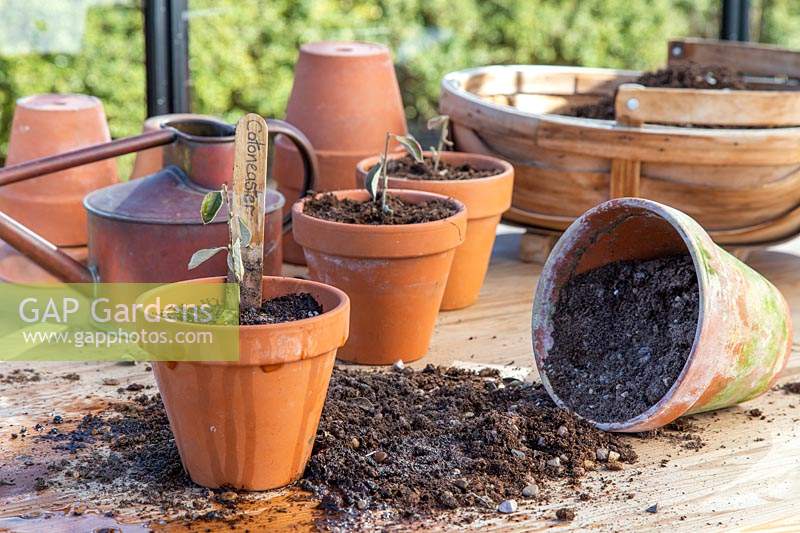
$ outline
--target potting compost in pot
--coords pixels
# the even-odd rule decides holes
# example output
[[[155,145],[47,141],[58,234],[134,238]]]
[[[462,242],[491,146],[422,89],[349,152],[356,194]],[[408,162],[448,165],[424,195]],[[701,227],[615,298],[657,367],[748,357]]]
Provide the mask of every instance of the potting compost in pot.
[[[624,421],[642,413],[664,396],[683,368],[691,349],[697,327],[699,299],[697,277],[690,255],[676,255],[645,261],[615,262],[573,277],[560,292],[554,315],[554,344],[546,364],[551,385],[568,406],[587,418],[601,422]]]

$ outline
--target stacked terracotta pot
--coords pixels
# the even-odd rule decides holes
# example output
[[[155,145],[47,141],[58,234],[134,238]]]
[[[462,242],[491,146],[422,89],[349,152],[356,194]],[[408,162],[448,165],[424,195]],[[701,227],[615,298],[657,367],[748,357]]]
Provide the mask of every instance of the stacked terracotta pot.
[[[356,187],[353,170],[359,161],[382,151],[386,132],[405,134],[407,129],[402,102],[390,52],[387,48],[379,44],[359,42],[316,42],[303,45],[295,69],[295,78],[286,113],[286,121],[300,129],[310,139],[318,158],[320,176],[315,188],[316,192],[349,189]],[[307,192],[302,190],[302,167],[299,155],[287,140],[278,138],[276,142],[274,172],[279,191],[287,198],[287,213],[295,201]],[[284,242],[284,257],[286,261],[297,264],[306,264],[302,250],[288,234]]]
[[[87,253],[87,231],[86,214],[81,203],[87,192],[118,182],[115,160],[107,160],[0,187],[0,210],[41,235],[78,260],[85,260]],[[110,141],[110,133],[101,101],[93,96],[74,94],[42,94],[23,98],[17,101],[10,135],[6,165],[11,165],[84,147]],[[1,243],[0,248],[0,280],[18,283],[33,283],[54,281],[53,277],[7,244]]]

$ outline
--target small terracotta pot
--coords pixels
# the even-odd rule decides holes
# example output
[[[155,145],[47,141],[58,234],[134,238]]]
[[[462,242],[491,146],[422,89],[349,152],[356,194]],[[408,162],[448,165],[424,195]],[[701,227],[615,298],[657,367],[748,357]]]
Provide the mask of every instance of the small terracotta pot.
[[[112,159],[74,168],[0,187],[0,210],[58,246],[85,246],[87,242],[87,217],[82,205],[83,197],[91,191],[118,182],[116,161]],[[42,94],[19,99],[15,108],[9,142],[6,164],[11,165],[84,147],[110,141],[110,133],[101,101],[93,96],[74,94]]]
[[[466,205],[468,218],[465,242],[457,248],[440,309],[445,310],[461,309],[473,304],[477,299],[488,268],[497,227],[503,212],[511,206],[514,173],[511,164],[497,158],[481,155],[456,152],[442,152],[441,160],[453,165],[467,164],[478,169],[497,169],[502,173],[490,177],[467,180],[420,180],[389,177],[389,188],[426,191],[454,198]],[[379,157],[375,156],[358,162],[356,171],[358,185],[362,187],[367,173],[378,161]],[[390,155],[390,159],[403,158],[405,153]],[[424,152],[425,159],[432,157],[431,152]]]
[[[286,121],[300,129],[311,141],[319,162],[319,179],[314,189],[318,192],[356,188],[353,170],[358,161],[382,151],[386,133],[406,134],[407,128],[402,101],[389,48],[375,43],[325,41],[301,45],[299,58],[295,68],[295,79],[287,106]],[[287,207],[307,192],[302,189],[302,166],[296,149],[285,139],[277,138],[275,145],[275,160],[273,173],[278,184],[278,188],[287,199]],[[298,264],[304,264],[303,252],[290,237],[284,240],[284,256],[287,261]]]
[[[532,330],[534,356],[545,388],[558,406],[566,408],[548,380],[545,363],[553,343],[553,316],[561,288],[573,276],[612,262],[637,259],[642,260],[689,252],[693,260],[699,281],[699,319],[693,345],[686,364],[676,381],[664,397],[644,412],[628,420],[609,423],[590,421],[602,430],[636,432],[658,428],[682,416],[729,406],[754,398],[770,389],[787,361],[791,350],[792,334],[791,317],[788,306],[780,292],[762,276],[715,244],[698,223],[684,213],[664,205],[644,199],[623,198],[606,202],[586,212],[567,229],[551,253],[543,269],[534,300]]]
[[[317,317],[278,324],[239,327],[239,360],[234,362],[157,362],[152,365],[184,468],[195,483],[212,488],[227,486],[250,490],[268,490],[289,484],[301,476],[311,453],[337,350],[346,341],[348,333],[349,303],[347,295],[338,289],[311,281],[290,278],[263,277],[264,299],[299,292],[309,292],[322,304],[324,312]],[[139,302],[147,304],[166,294],[178,284],[223,282],[222,277],[200,279],[164,286],[143,295]]]
[[[463,242],[466,228],[466,209],[458,200],[459,211],[453,216],[433,222],[402,225],[365,225],[338,223],[315,218],[303,213],[304,199],[293,206],[293,230],[296,241],[303,247],[311,278],[337,287],[345,291],[352,300],[352,325],[349,342],[339,351],[339,359],[362,364],[391,364],[399,360],[407,362],[419,359],[427,352],[456,247]],[[391,193],[409,202],[422,202],[444,197],[440,195],[416,191],[395,190]],[[364,190],[334,191],[336,197],[364,201],[370,197]]]
[[[153,174],[164,167],[163,154],[163,147],[158,147],[140,151],[137,153],[130,179],[134,179]],[[209,115],[185,113],[176,113],[153,116],[146,119],[143,125],[142,133],[146,133],[159,130],[167,123],[171,121],[201,119],[217,121],[221,121],[223,119]],[[302,163],[300,160],[300,172],[302,177]],[[291,142],[287,141],[290,146]]]

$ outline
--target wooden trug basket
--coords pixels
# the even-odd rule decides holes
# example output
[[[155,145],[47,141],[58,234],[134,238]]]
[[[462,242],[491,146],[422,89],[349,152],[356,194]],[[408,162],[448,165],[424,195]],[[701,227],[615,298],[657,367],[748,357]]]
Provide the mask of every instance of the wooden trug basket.
[[[580,214],[606,199],[639,195],[677,208],[697,219],[718,243],[742,251],[790,239],[800,233],[800,63],[800,53],[771,46],[693,39],[669,42],[669,65],[692,63],[727,67],[746,76],[751,83],[772,89],[747,91],[646,88],[632,83],[641,73],[632,71],[552,66],[492,66],[449,73],[442,82],[441,112],[452,116],[454,141],[458,150],[499,156],[514,163],[516,175],[512,207],[503,217],[530,230],[522,245],[523,258],[542,261],[561,232]],[[556,113],[615,94],[616,121],[563,116]],[[704,127],[681,127],[681,123]]]

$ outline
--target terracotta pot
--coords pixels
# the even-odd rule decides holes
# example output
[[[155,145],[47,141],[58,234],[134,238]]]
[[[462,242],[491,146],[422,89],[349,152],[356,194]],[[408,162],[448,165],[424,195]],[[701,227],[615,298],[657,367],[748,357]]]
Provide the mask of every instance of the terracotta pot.
[[[644,199],[623,198],[606,202],[586,212],[569,227],[556,245],[543,269],[534,301],[532,331],[534,355],[544,385],[554,402],[561,407],[566,407],[550,384],[544,364],[553,343],[553,327],[552,318],[561,287],[574,275],[617,261],[637,259],[644,260],[682,253],[690,253],[697,271],[700,301],[698,324],[692,348],[682,372],[664,397],[644,412],[628,420],[609,423],[590,421],[603,430],[631,432],[645,431],[665,425],[681,416],[729,406],[751,399],[769,390],[784,367],[791,351],[792,329],[789,308],[781,293],[763,277],[715,244],[698,223],[684,213],[664,205]]]
[[[346,341],[348,333],[349,303],[347,295],[338,289],[311,281],[290,278],[263,277],[264,299],[297,292],[309,292],[323,305],[324,313],[312,318],[278,324],[239,327],[239,360],[232,362],[157,362],[152,365],[184,468],[195,483],[212,488],[227,486],[250,490],[268,490],[289,484],[301,476],[311,453],[337,350]],[[164,286],[145,294],[140,301],[146,304],[167,293],[178,284],[222,282],[222,277],[195,280]]]
[[[302,210],[306,200],[302,200],[293,206],[293,228],[295,240],[303,247],[311,278],[337,287],[345,291],[352,300],[352,326],[349,340],[339,353],[339,359],[362,364],[390,364],[400,360],[408,362],[421,358],[427,352],[456,247],[463,242],[466,226],[466,208],[458,201],[459,211],[451,217],[428,223],[401,225],[361,225],[332,222],[305,215]],[[445,197],[427,192],[396,190],[392,193],[407,201],[422,202]],[[334,191],[336,197],[364,201],[370,197],[364,190]]]
[[[85,246],[87,242],[87,219],[82,204],[83,197],[90,191],[118,182],[115,160],[106,160],[7,185],[0,188],[0,210],[59,246]],[[19,99],[15,109],[9,141],[6,165],[11,165],[84,147],[110,141],[110,133],[101,101],[93,96],[74,94],[42,94]]]
[[[134,179],[149,175],[159,171],[164,167],[163,151],[163,147],[157,147],[137,152],[130,179]],[[153,116],[146,119],[143,125],[142,133],[146,133],[162,129],[163,125],[171,121],[200,119],[218,121],[223,119],[209,115],[185,113],[176,113]],[[302,162],[298,156],[298,163],[300,166],[300,174],[302,177]],[[291,142],[287,141],[290,146]]]
[[[442,161],[455,165],[467,164],[478,169],[497,169],[503,172],[491,177],[467,180],[419,180],[389,177],[389,188],[427,191],[451,197],[463,202],[467,209],[467,231],[464,243],[457,248],[440,309],[445,310],[461,309],[473,304],[477,299],[488,268],[497,226],[503,213],[510,207],[513,187],[513,166],[502,160],[487,156],[455,152],[443,152]],[[365,176],[378,160],[376,156],[360,161],[356,167],[358,186],[363,186]],[[405,157],[404,153],[389,156],[394,159]],[[425,158],[430,158],[433,154],[425,152]]]
[[[349,189],[356,187],[353,171],[358,161],[378,153],[383,149],[386,132],[405,134],[407,129],[402,101],[389,49],[379,44],[361,42],[330,41],[302,44],[296,66],[294,83],[287,107],[286,121],[300,129],[310,140],[319,161],[319,178],[315,188],[316,192]],[[302,166],[296,149],[284,138],[276,140],[274,173],[279,189],[287,199],[287,207],[307,192],[302,189]],[[284,254],[286,261],[304,265],[302,250],[288,237],[284,242]]]

